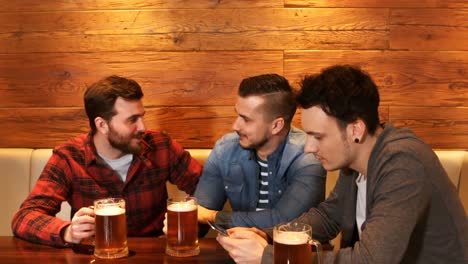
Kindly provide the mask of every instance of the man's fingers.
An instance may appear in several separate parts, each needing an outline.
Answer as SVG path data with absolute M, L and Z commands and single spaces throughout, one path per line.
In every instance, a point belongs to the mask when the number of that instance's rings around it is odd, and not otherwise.
M 73 232 L 90 232 L 90 231 L 94 232 L 94 224 L 73 224 L 71 227 Z
M 231 237 L 239 239 L 250 239 L 260 235 L 250 230 L 244 229 L 239 229 L 237 230 L 233 230 L 232 234 L 231 232 L 230 235 Z
M 267 243 L 259 236 L 255 233 L 251 231 L 237 231 L 233 233 L 236 237 L 233 236 L 227 237 L 218 236 L 216 239 L 224 249 L 228 252 L 232 259 L 234 259 L 236 263 L 260 263 L 262 254 L 265 247 Z
M 78 216 L 78 217 L 87 215 L 88 216 L 93 217 L 95 216 L 93 207 L 83 207 L 81 208 L 76 212 L 74 216 Z
M 164 217 L 163 226 L 163 233 L 167 235 L 167 212 L 166 212 Z
M 89 238 L 94 235 L 95 231 L 95 224 L 94 211 L 92 208 L 84 207 L 75 213 L 70 224 L 69 229 L 69 235 L 67 235 L 67 239 L 74 243 L 79 243 L 83 239 Z
M 216 239 L 224 249 L 230 253 L 236 245 L 235 239 L 232 239 L 232 238 L 219 235 L 216 238 Z
M 80 240 L 91 237 L 92 236 L 95 234 L 94 224 L 74 224 L 72 223 L 70 227 L 71 229 L 71 234 L 73 239 L 76 240 Z

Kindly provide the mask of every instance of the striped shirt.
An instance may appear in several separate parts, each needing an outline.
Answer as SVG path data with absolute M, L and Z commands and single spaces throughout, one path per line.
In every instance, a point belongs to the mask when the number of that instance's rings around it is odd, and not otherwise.
M 256 211 L 260 211 L 265 209 L 268 208 L 268 202 L 269 204 L 268 196 L 269 192 L 268 179 L 269 172 L 268 167 L 268 163 L 269 162 L 261 160 L 258 156 L 257 158 L 257 162 L 259 165 L 259 173 L 260 171 L 259 180 L 259 199 L 257 205 Z

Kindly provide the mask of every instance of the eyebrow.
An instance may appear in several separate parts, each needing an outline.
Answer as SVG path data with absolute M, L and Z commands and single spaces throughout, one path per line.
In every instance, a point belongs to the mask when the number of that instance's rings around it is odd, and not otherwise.
M 128 117 L 127 120 L 130 120 L 137 117 L 141 117 L 145 115 L 146 111 L 142 111 L 144 112 L 140 114 L 135 114 Z
M 314 136 L 324 136 L 325 134 L 326 133 L 322 133 L 313 131 L 307 131 L 306 134 Z
M 234 111 L 236 112 L 238 116 L 242 117 L 244 119 L 249 119 L 249 117 L 245 115 L 241 114 L 238 112 L 236 107 L 234 107 Z

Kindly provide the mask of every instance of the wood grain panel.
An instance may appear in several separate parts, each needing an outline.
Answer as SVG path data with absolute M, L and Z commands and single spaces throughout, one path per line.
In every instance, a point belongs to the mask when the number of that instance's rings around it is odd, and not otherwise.
M 145 117 L 147 128 L 163 128 L 186 147 L 212 148 L 215 140 L 230 130 L 235 117 L 233 107 L 239 82 L 245 77 L 273 72 L 285 75 L 295 87 L 304 75 L 338 63 L 357 64 L 370 73 L 380 88 L 381 97 L 380 116 L 383 121 L 392 121 L 398 126 L 408 126 L 435 148 L 467 148 L 468 65 L 468 0 L 267 0 L 263 1 L 245 0 L 80 0 L 22 0 L 1 2 L 0 7 L 0 126 L 4 128 L 0 133 L 0 147 L 52 147 L 79 133 L 88 132 L 88 124 L 82 109 L 82 97 L 87 85 L 113 73 L 136 79 L 142 86 L 145 94 L 144 103 L 148 113 Z M 300 110 L 293 121 L 300 128 Z
M 21 35 L 27 33 L 44 33 L 61 32 L 77 34 L 146 34 L 180 32 L 213 32 L 217 33 L 224 32 L 228 33 L 250 31 L 283 31 L 298 30 L 302 31 L 319 30 L 387 30 L 389 9 L 348 8 L 344 9 L 326 8 L 311 9 L 255 8 L 249 9 L 185 9 L 108 11 L 86 12 L 50 12 L 28 13 L 3 13 L 0 17 L 0 33 Z
M 285 0 L 285 6 L 288 7 L 410 7 L 414 8 L 429 7 L 468 7 L 468 4 L 466 0 L 381 0 L 377 1 L 373 0 Z
M 217 51 L 258 50 L 311 49 L 355 49 L 359 50 L 374 49 L 388 49 L 388 31 L 254 31 L 247 32 L 233 33 L 170 33 L 143 35 L 89 35 L 42 33 L 0 35 L 0 53 L 72 52 L 96 52 L 119 51 Z
M 82 96 L 87 86 L 100 79 L 113 74 L 121 75 L 133 78 L 141 84 L 145 94 L 144 101 L 148 106 L 175 105 L 233 105 L 239 82 L 246 77 L 266 73 L 282 73 L 283 52 L 187 52 L 181 53 L 173 52 L 163 53 L 135 52 L 133 53 L 84 53 L 20 54 L 0 55 L 0 107 L 51 107 L 82 106 Z
M 33 108 L 35 109 L 23 108 L 0 108 L 0 127 L 9 128 L 0 130 L 0 146 L 9 147 L 51 147 L 64 142 L 69 138 L 80 133 L 86 133 L 89 127 L 87 119 L 83 109 Z
M 392 9 L 390 12 L 390 21 L 389 19 L 391 25 L 418 25 L 435 26 L 458 27 L 468 27 L 468 9 L 443 9 L 439 8 L 435 9 L 426 9 L 420 8 L 418 9 Z
M 283 7 L 283 0 L 264 0 L 260 1 L 254 0 L 173 0 L 154 0 L 150 1 L 146 0 L 81 0 L 77 1 L 63 0 L 43 0 L 39 1 L 35 0 L 23 0 L 19 1 L 2 1 L 0 8 L 6 11 L 59 11 L 82 10 L 111 10 L 134 9 L 177 8 L 244 8 L 248 7 L 252 8 L 257 7 Z
M 32 109 L 22 108 L 16 109 L 0 108 L 0 126 L 10 128 L 0 130 L 0 147 L 52 147 L 61 144 L 70 138 L 81 133 L 87 133 L 89 129 L 88 121 L 83 109 L 79 108 L 40 108 Z M 185 147 L 198 148 L 211 148 L 216 140 L 224 134 L 231 131 L 231 126 L 236 115 L 233 106 L 228 107 L 164 107 L 146 108 L 145 123 L 147 129 L 161 129 L 166 131 L 175 139 Z
M 425 26 L 390 26 L 390 41 L 389 43 L 390 49 L 399 50 L 425 50 L 454 51 L 461 50 L 468 51 L 468 27 L 454 27 L 432 26 L 429 27 Z
M 396 49 L 425 50 L 468 50 L 468 9 L 397 9 L 391 10 L 390 21 L 390 49 Z
M 412 52 L 400 51 L 396 52 L 360 51 L 312 51 L 308 52 L 294 51 L 287 51 L 285 55 L 285 75 L 294 85 L 306 74 L 318 73 L 322 68 L 338 64 L 351 64 L 358 65 L 370 73 L 374 80 L 380 88 L 381 102 L 388 105 L 395 106 L 468 106 L 468 53 L 464 52 Z
M 390 107 L 390 121 L 400 127 L 407 127 L 411 129 L 422 139 L 434 148 L 443 148 L 468 149 L 468 107 L 463 107 Z
M 9 128 L 0 130 L 0 147 L 30 147 L 41 148 L 52 147 L 65 142 L 70 138 L 89 131 L 89 123 L 83 108 L 0 108 L 0 127 Z M 232 125 L 237 115 L 233 106 L 197 107 L 146 107 L 145 124 L 147 129 L 160 129 L 165 131 L 185 147 L 190 148 L 212 148 L 217 139 L 227 133 L 232 131 Z M 382 105 L 379 109 L 382 121 L 388 120 L 388 107 Z M 300 109 L 292 122 L 296 127 L 301 128 Z

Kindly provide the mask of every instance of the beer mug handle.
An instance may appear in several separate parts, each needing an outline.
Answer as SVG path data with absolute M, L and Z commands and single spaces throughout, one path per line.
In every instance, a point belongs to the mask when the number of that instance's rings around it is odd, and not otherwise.
M 322 254 L 322 247 L 320 242 L 316 240 L 312 239 L 309 242 L 309 244 L 314 246 L 316 247 L 317 263 L 317 264 L 321 264 L 323 263 Z

